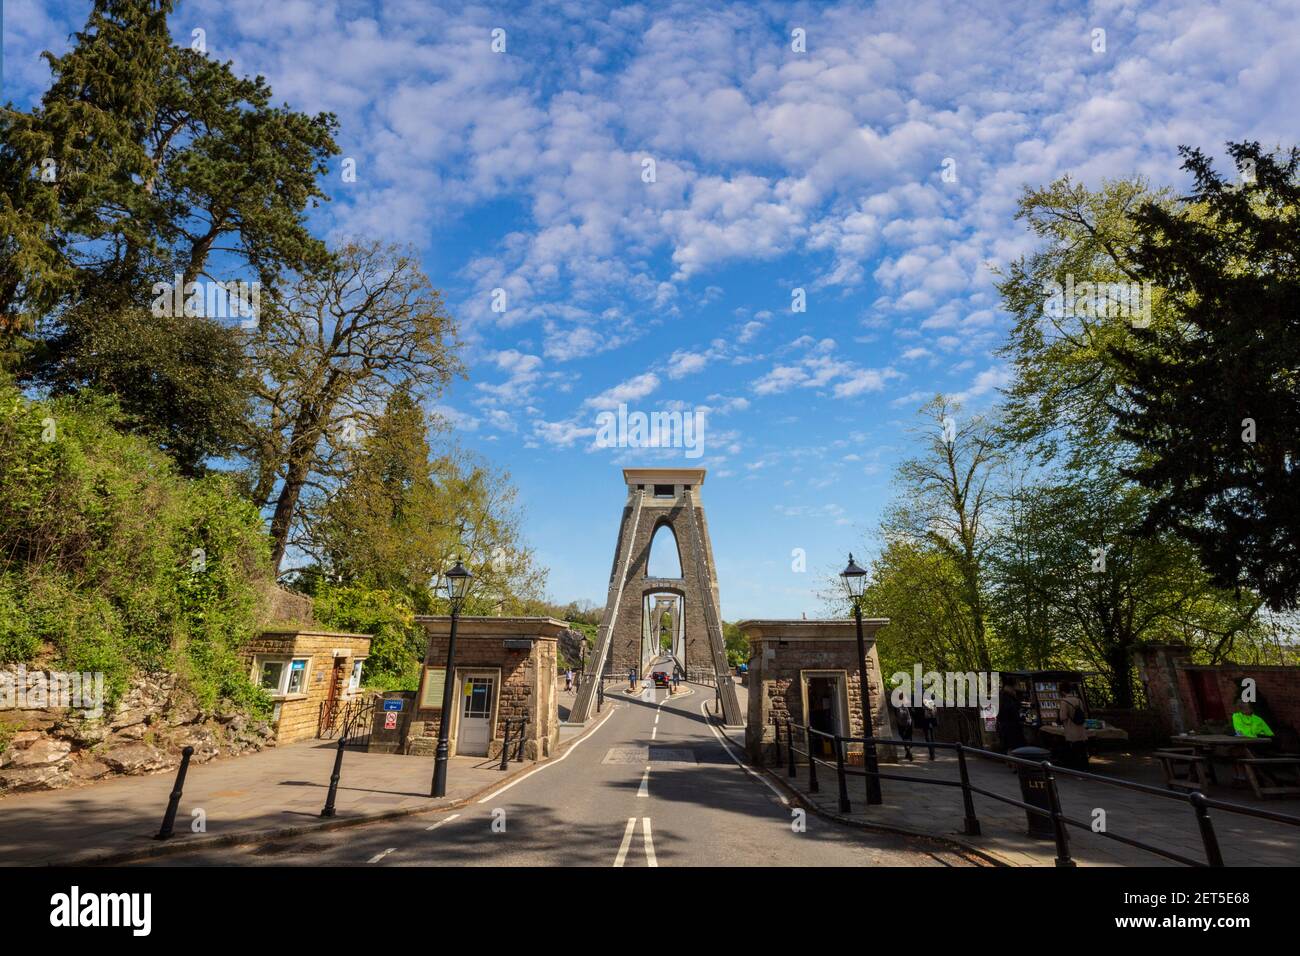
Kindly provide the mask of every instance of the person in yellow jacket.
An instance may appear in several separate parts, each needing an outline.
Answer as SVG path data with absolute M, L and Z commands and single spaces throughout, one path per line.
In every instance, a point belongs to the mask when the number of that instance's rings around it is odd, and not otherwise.
M 1254 738 L 1261 737 L 1272 737 L 1273 733 L 1263 718 L 1254 713 L 1253 705 L 1247 701 L 1241 701 L 1239 710 L 1235 711 L 1232 716 L 1232 723 L 1234 734 L 1238 736 Z

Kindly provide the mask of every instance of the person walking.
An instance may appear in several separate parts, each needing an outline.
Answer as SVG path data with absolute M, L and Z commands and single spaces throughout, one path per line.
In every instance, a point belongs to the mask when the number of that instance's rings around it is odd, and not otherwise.
M 924 738 L 931 745 L 928 749 L 928 759 L 933 762 L 936 758 L 936 751 L 933 745 L 935 741 L 938 721 L 936 704 L 934 698 L 923 699 L 922 714 L 920 724 Z
M 630 668 L 628 677 L 629 681 L 629 692 L 637 690 L 636 668 Z
M 1086 718 L 1082 702 L 1073 683 L 1064 682 L 1061 686 L 1061 713 L 1066 750 L 1067 766 L 1079 770 L 1087 770 L 1088 762 Z
M 565 691 L 569 693 L 572 689 L 573 683 L 573 670 L 570 668 L 565 671 Z
M 999 707 L 996 719 L 997 731 L 1002 751 L 1008 755 L 1013 750 L 1026 745 L 1020 710 L 1020 702 L 1016 690 L 1014 678 L 1009 675 L 1004 675 L 999 700 Z
M 913 737 L 914 723 L 910 707 L 905 703 L 896 708 L 899 737 L 908 743 L 904 744 L 905 752 L 905 757 L 909 762 L 913 760 L 910 743 Z

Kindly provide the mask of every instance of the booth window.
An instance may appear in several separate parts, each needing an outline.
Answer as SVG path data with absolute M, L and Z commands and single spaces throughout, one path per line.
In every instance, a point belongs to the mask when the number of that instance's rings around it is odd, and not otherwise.
M 364 659 L 358 659 L 353 662 L 352 669 L 348 685 L 349 692 L 356 692 L 360 687 L 362 671 L 364 663 Z
M 292 659 L 264 659 L 260 661 L 259 682 L 261 687 L 275 695 L 289 695 L 305 693 L 308 658 L 294 658 Z
M 290 665 L 289 674 L 285 694 L 297 694 L 302 693 L 306 683 L 307 659 L 294 659 Z
M 262 661 L 260 684 L 262 688 L 279 694 L 283 678 L 286 661 L 274 660 Z

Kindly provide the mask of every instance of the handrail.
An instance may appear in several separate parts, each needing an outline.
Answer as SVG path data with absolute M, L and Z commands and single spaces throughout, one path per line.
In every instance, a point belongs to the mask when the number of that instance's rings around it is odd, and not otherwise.
M 808 758 L 809 792 L 818 792 L 816 765 L 835 769 L 838 783 L 840 811 L 852 812 L 845 780 L 849 776 L 962 788 L 965 817 L 965 834 L 978 836 L 981 827 L 975 815 L 972 794 L 977 794 L 1051 820 L 1057 849 L 1057 866 L 1073 866 L 1068 843 L 1067 826 L 1072 826 L 1185 865 L 1220 867 L 1224 864 L 1209 812 L 1210 808 L 1293 826 L 1300 826 L 1300 817 L 1210 798 L 1197 789 L 1184 794 L 1141 783 L 1054 765 L 1049 761 L 1036 761 L 957 743 L 933 741 L 925 745 L 954 752 L 958 759 L 961 780 L 937 779 L 870 769 L 844 766 L 844 746 L 850 744 L 872 745 L 912 746 L 914 741 L 892 738 L 843 736 L 774 717 L 777 764 L 781 763 L 781 723 L 785 723 L 788 777 L 797 777 L 795 754 Z M 1104 830 L 1094 830 L 1090 823 L 1068 817 L 1061 808 L 1056 780 L 1057 774 L 1189 804 L 1194 811 L 1207 859 L 1201 862 L 1152 844 Z M 966 758 L 967 754 L 1027 768 L 1044 777 L 1050 809 L 1035 805 L 971 784 L 967 773 Z M 833 763 L 811 752 L 813 736 L 830 741 L 834 757 Z M 804 750 L 795 747 L 793 733 L 797 727 L 803 735 Z

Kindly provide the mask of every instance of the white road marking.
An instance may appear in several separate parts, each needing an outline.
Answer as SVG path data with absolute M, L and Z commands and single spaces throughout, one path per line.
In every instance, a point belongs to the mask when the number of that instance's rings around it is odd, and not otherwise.
M 644 772 L 637 795 L 640 798 L 648 798 L 648 783 L 651 767 L 647 765 Z
M 459 817 L 460 813 L 454 813 L 430 826 L 426 827 L 426 830 L 431 831 L 437 829 L 443 825 L 452 821 Z
M 631 816 L 628 820 L 619 850 L 613 865 L 616 868 L 625 866 L 624 865 L 634 832 L 636 823 L 636 818 Z
M 655 740 L 657 733 L 657 726 L 652 728 L 651 740 Z
M 784 805 L 789 806 L 789 800 L 771 782 L 748 767 L 734 754 L 728 742 L 707 717 L 707 707 L 708 701 L 702 701 L 701 710 L 706 716 L 706 723 L 725 751 L 737 765 L 749 775 L 763 783 L 780 801 Z
M 486 803 L 537 773 L 547 769 L 563 761 L 610 718 L 605 717 L 576 740 L 557 758 L 539 766 L 508 783 L 479 800 L 479 804 Z M 613 712 L 617 706 L 611 704 L 609 713 Z
M 379 862 L 387 856 L 395 851 L 396 847 L 391 847 L 377 854 L 368 861 L 369 864 L 373 864 Z
M 648 867 L 657 867 L 657 859 L 654 848 L 651 830 L 651 817 L 642 817 L 643 829 L 643 841 Z
M 657 725 L 659 721 L 660 717 L 660 713 L 656 713 L 656 718 L 655 716 L 654 724 Z

